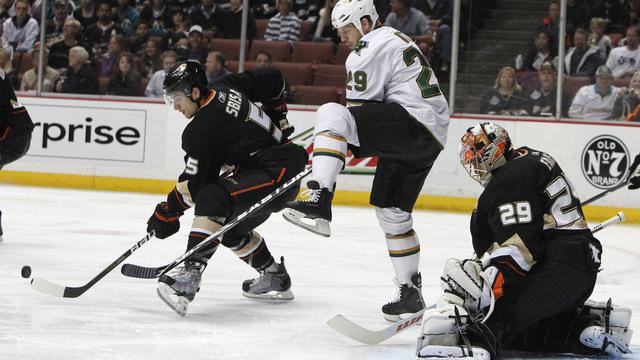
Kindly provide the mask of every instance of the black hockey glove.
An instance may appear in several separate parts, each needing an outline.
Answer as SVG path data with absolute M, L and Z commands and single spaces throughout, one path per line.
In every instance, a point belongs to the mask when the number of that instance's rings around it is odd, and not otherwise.
M 285 100 L 286 96 L 286 92 L 283 92 L 279 98 L 271 100 L 266 100 L 262 102 L 262 109 L 279 128 L 282 132 L 284 136 L 283 141 L 287 139 L 294 132 L 294 128 L 288 121 L 286 117 L 288 113 L 288 109 Z
M 149 219 L 147 223 L 147 232 L 154 230 L 156 238 L 163 239 L 168 237 L 179 231 L 180 225 L 179 218 L 183 215 L 183 211 L 174 211 L 170 209 L 167 202 L 158 203 L 153 214 Z
M 633 190 L 640 188 L 640 154 L 637 154 L 633 162 L 629 169 L 630 173 L 628 189 Z

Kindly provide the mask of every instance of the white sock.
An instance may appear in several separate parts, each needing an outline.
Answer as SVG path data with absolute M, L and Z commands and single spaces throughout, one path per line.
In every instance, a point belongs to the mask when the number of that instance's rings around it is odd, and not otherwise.
M 411 283 L 411 278 L 414 274 L 418 273 L 420 257 L 420 245 L 417 235 L 413 229 L 403 234 L 395 235 L 385 234 L 386 241 L 390 257 L 396 276 L 396 278 L 400 284 L 407 284 Z
M 328 132 L 322 132 L 317 134 L 314 140 L 314 144 L 312 166 L 312 176 L 320 182 L 321 187 L 330 189 L 328 190 L 332 192 L 337 176 L 344 167 L 348 146 L 345 138 L 341 136 Z

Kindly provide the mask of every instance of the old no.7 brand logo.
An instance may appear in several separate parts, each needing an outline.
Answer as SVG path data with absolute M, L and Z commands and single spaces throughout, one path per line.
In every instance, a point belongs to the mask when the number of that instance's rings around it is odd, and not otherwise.
M 619 139 L 611 135 L 602 135 L 590 140 L 582 152 L 581 165 L 582 171 L 587 181 L 599 189 L 606 189 L 615 187 L 619 182 L 624 180 L 629 166 L 629 153 L 624 143 Z

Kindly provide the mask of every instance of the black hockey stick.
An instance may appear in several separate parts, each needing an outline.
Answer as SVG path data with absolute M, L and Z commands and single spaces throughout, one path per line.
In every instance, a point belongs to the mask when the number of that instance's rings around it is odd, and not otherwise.
M 170 263 L 160 267 L 146 267 L 133 264 L 124 264 L 121 269 L 121 273 L 126 276 L 147 279 L 156 278 L 170 270 L 181 263 L 188 258 L 234 227 L 248 216 L 252 214 L 283 193 L 311 172 L 311 166 L 302 171 L 268 195 L 232 220 L 224 225 L 217 231 L 199 243 L 191 249 Z
M 618 184 L 614 187 L 610 189 L 604 191 L 582 202 L 581 205 L 584 206 L 588 205 L 591 203 L 596 201 L 610 193 L 615 191 L 626 186 L 628 182 L 629 178 L 630 177 L 626 177 L 628 178 Z
M 30 282 L 32 288 L 37 291 L 52 296 L 68 298 L 74 298 L 78 297 L 84 293 L 94 285 L 145 243 L 151 239 L 154 235 L 153 229 L 143 238 L 137 242 L 119 257 L 85 285 L 78 287 L 74 287 L 59 285 L 41 278 L 33 278 Z

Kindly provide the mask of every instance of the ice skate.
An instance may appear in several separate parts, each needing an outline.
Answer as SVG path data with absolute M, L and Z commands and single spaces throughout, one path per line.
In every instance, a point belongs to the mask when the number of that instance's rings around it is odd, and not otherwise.
M 399 287 L 399 293 L 397 298 L 393 301 L 386 304 L 382 307 L 382 312 L 385 319 L 392 322 L 395 322 L 404 318 L 408 314 L 412 314 L 424 309 L 424 302 L 421 293 L 421 276 L 419 272 L 411 277 L 411 283 L 409 284 L 400 285 L 395 278 L 394 281 Z
M 160 276 L 157 291 L 158 295 L 164 302 L 181 316 L 186 316 L 189 303 L 193 300 L 196 294 L 199 290 L 199 285 L 201 281 L 201 275 L 206 265 L 198 262 L 188 261 L 182 266 L 177 267 L 166 274 Z
M 302 197 L 307 199 L 288 202 L 283 212 L 283 217 L 288 221 L 296 225 L 319 235 L 327 237 L 330 236 L 330 223 L 332 219 L 331 208 L 331 202 L 334 194 L 326 188 L 322 188 L 318 181 L 311 180 L 307 182 L 308 190 L 302 193 Z
M 290 289 L 291 285 L 291 281 L 284 264 L 284 258 L 281 256 L 281 262 L 277 265 L 278 271 L 274 273 L 265 272 L 261 273 L 259 277 L 253 279 L 245 280 L 242 285 L 243 296 L 254 299 L 262 300 L 285 301 L 294 299 L 294 296 Z

